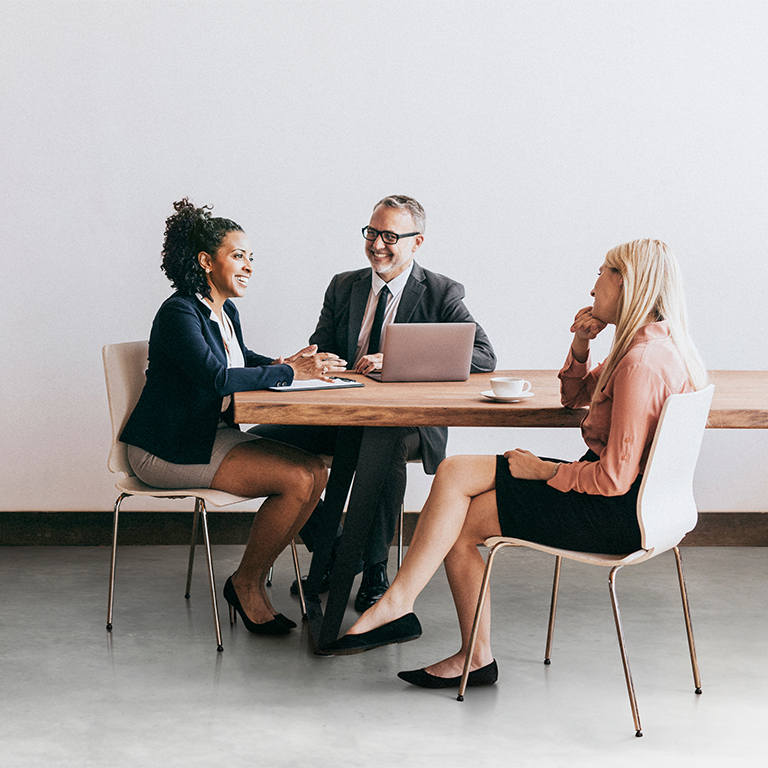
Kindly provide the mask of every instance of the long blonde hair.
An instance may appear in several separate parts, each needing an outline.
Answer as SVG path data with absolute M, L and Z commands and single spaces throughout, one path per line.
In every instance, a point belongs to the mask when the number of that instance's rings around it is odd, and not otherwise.
M 671 336 L 683 360 L 691 384 L 695 390 L 703 389 L 710 381 L 701 358 L 689 334 L 685 300 L 679 266 L 670 248 L 659 240 L 641 239 L 617 246 L 607 253 L 604 264 L 618 271 L 623 279 L 622 291 L 619 299 L 616 328 L 612 345 L 600 375 L 595 395 L 601 392 L 619 363 L 628 350 L 635 335 L 640 328 L 650 322 L 666 320 L 669 325 Z

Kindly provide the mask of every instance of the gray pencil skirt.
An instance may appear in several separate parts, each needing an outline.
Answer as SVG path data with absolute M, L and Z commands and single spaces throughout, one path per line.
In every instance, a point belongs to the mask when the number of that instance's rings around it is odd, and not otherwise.
M 136 446 L 127 445 L 127 453 L 129 462 L 136 476 L 143 482 L 153 487 L 170 489 L 201 488 L 209 488 L 214 477 L 225 457 L 234 447 L 242 443 L 262 439 L 260 436 L 248 433 L 226 426 L 220 426 L 217 432 L 210 461 L 206 464 L 177 464 L 166 461 Z

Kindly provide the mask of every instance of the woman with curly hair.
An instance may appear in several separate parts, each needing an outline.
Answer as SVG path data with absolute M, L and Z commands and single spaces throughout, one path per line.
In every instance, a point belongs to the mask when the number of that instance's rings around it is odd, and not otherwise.
M 564 366 L 560 372 L 562 404 L 572 408 L 591 406 L 580 427 L 588 451 L 580 460 L 568 463 L 540 458 L 526 450 L 514 449 L 501 456 L 453 456 L 441 462 L 402 567 L 385 595 L 327 650 L 334 654 L 349 654 L 420 637 L 422 628 L 413 612 L 414 601 L 443 561 L 459 619 L 461 643 L 459 651 L 425 668 L 398 673 L 401 678 L 413 685 L 430 688 L 459 687 L 484 569 L 484 560 L 476 547 L 489 537 L 503 535 L 563 548 L 611 554 L 627 554 L 642 547 L 636 511 L 637 495 L 662 408 L 669 395 L 703 389 L 708 383 L 707 373 L 688 333 L 684 297 L 677 263 L 669 247 L 657 240 L 639 240 L 616 247 L 607 253 L 592 291 L 593 305 L 579 310 L 570 329 L 574 337 Z M 490 604 L 486 603 L 470 668 L 468 685 L 495 684 L 498 670 L 490 648 Z M 608 359 L 592 369 L 589 343 L 609 325 L 617 327 Z
M 285 634 L 297 624 L 273 610 L 265 588 L 267 572 L 279 553 L 291 542 L 315 507 L 327 481 L 325 464 L 312 454 L 240 431 L 232 419 L 232 393 L 291 383 L 295 379 L 328 379 L 327 373 L 344 370 L 344 362 L 333 354 L 319 353 L 314 345 L 286 358 L 261 356 L 244 346 L 238 313 L 231 299 L 243 296 L 251 278 L 253 254 L 247 237 L 239 225 L 225 218 L 212 218 L 209 207 L 197 208 L 186 198 L 174 204 L 176 213 L 167 219 L 161 267 L 177 291 L 161 305 L 151 328 L 146 386 L 119 439 L 128 445 L 128 458 L 137 477 L 150 486 L 170 488 L 208 487 L 247 497 L 267 497 L 256 516 L 239 568 L 226 582 L 223 595 L 251 632 L 262 634 Z

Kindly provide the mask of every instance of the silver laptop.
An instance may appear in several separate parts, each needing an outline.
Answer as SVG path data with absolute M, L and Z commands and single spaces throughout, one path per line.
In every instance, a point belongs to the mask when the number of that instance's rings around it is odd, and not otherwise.
M 367 375 L 383 382 L 466 381 L 469 376 L 476 329 L 475 323 L 392 323 L 387 326 L 383 351 L 384 360 L 382 370 Z

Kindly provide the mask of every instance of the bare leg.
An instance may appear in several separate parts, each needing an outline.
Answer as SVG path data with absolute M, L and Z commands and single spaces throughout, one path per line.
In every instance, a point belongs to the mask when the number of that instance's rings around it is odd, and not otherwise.
M 500 534 L 495 489 L 472 499 L 464 526 L 458 540 L 445 558 L 446 573 L 459 620 L 461 639 L 461 646 L 458 652 L 444 660 L 426 668 L 429 673 L 441 677 L 455 677 L 462 673 L 468 647 L 477 604 L 485 568 L 485 563 L 477 546 L 490 536 Z M 493 658 L 490 645 L 490 598 L 484 606 L 470 670 L 478 669 L 492 662 Z
M 354 624 L 348 634 L 357 634 L 369 631 L 412 611 L 415 599 L 449 553 L 456 555 L 446 560 L 446 567 L 451 569 L 449 583 L 458 589 L 458 597 L 454 596 L 461 623 L 472 592 L 476 603 L 479 585 L 474 589 L 472 576 L 477 568 L 477 558 L 481 558 L 475 547 L 489 535 L 500 532 L 495 503 L 495 477 L 496 459 L 492 456 L 458 456 L 446 459 L 440 466 L 400 571 L 385 595 Z M 459 588 L 460 580 L 469 578 L 469 586 Z M 476 559 L 466 557 L 473 546 L 475 550 Z M 468 576 L 463 573 L 465 567 L 473 569 Z M 461 540 L 460 548 L 453 552 Z
M 265 585 L 268 570 L 276 558 L 296 535 L 316 506 L 327 480 L 327 470 L 324 463 L 316 456 L 292 447 L 265 439 L 236 445 L 227 455 L 213 479 L 211 487 L 240 495 L 252 497 L 267 497 L 256 515 L 240 565 L 231 579 L 244 610 L 250 619 L 256 623 L 264 623 L 272 620 L 276 614 L 269 600 Z

